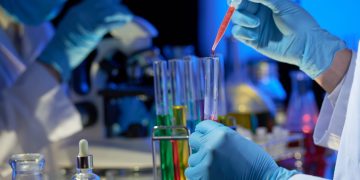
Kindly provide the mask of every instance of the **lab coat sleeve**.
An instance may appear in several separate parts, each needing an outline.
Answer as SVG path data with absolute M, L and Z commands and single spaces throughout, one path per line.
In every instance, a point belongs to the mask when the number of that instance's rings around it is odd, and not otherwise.
M 350 94 L 348 100 L 346 115 L 345 124 L 343 128 L 341 140 L 335 168 L 334 179 L 360 179 L 360 117 L 360 57 L 359 53 L 357 59 L 355 62 L 355 69 L 353 73 L 353 83 L 348 86 L 350 90 Z
M 57 83 L 55 79 L 43 66 L 36 62 L 34 62 L 19 78 L 13 86 L 3 91 L 1 95 L 0 107 L 2 107 L 0 111 L 0 121 L 4 121 L 3 126 L 7 132 L 15 131 L 19 142 L 12 142 L 15 143 L 20 143 L 24 152 L 39 152 L 40 148 L 45 147 L 49 142 L 54 142 L 78 132 L 82 128 L 80 117 L 72 103 L 68 98 L 63 87 Z
M 335 150 L 339 150 L 340 141 L 345 121 L 351 87 L 353 80 L 357 54 L 354 51 L 351 62 L 348 71 L 342 80 L 334 90 L 331 94 L 327 94 L 324 99 L 314 133 L 314 140 L 315 144 Z
M 299 174 L 295 175 L 289 178 L 289 180 L 325 180 L 325 178 L 318 177 L 304 174 Z

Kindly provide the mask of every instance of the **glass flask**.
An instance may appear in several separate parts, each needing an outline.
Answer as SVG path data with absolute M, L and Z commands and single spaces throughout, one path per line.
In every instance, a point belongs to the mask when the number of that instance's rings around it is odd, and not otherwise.
M 307 134 L 312 133 L 317 120 L 318 114 L 318 108 L 315 99 L 314 93 L 312 89 L 312 80 L 304 73 L 300 71 L 294 71 L 290 73 L 292 85 L 292 90 L 287 111 L 287 120 L 286 125 L 287 129 L 293 132 L 303 133 Z
M 16 155 L 12 155 L 9 161 L 9 163 L 12 168 L 12 180 L 40 180 L 44 179 L 44 175 L 43 173 L 45 165 L 45 160 L 43 155 L 39 154 L 14 154 Z
M 287 119 L 286 126 L 290 132 L 295 133 L 302 133 L 304 137 L 304 171 L 307 174 L 318 176 L 324 176 L 325 171 L 326 167 L 326 149 L 319 146 L 315 146 L 313 139 L 313 132 L 318 116 L 318 108 L 315 99 L 314 93 L 312 87 L 312 80 L 307 75 L 300 71 L 295 71 L 290 73 L 290 75 L 292 82 L 292 90 L 288 107 L 287 114 Z

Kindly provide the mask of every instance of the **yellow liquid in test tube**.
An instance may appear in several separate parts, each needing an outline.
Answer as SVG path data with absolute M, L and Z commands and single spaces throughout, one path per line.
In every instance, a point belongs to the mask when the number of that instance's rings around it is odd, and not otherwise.
M 188 142 L 185 140 L 181 140 L 177 142 L 178 148 L 179 166 L 180 176 L 180 180 L 186 180 L 185 173 L 184 175 L 185 170 L 188 166 L 188 162 L 189 152 Z M 186 127 L 186 113 L 187 109 L 186 106 L 173 106 L 173 111 L 174 125 L 177 126 L 182 126 Z M 176 131 L 177 134 L 175 135 L 183 135 L 186 133 L 182 130 L 178 131 Z

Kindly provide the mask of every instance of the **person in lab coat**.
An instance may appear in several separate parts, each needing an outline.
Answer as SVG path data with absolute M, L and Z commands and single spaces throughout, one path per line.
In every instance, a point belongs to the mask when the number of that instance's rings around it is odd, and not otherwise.
M 328 93 L 324 100 L 314 133 L 314 143 L 338 151 L 338 156 L 335 170 L 334 179 L 360 179 L 360 110 L 360 77 L 359 56 L 348 49 L 343 41 L 321 28 L 313 18 L 303 9 L 290 0 L 244 0 L 235 12 L 232 19 L 234 26 L 231 31 L 235 38 L 267 56 L 278 61 L 296 65 L 313 79 Z M 190 137 L 189 141 L 193 152 L 188 161 L 189 165 L 185 173 L 190 180 L 197 179 L 291 179 L 321 179 L 321 178 L 303 174 L 300 172 L 279 167 L 271 157 L 261 148 L 253 142 L 246 139 L 231 129 L 213 121 L 203 121 L 196 126 L 196 130 Z
M 0 145 L 0 164 L 8 159 L 10 154 L 21 152 L 38 152 L 42 147 L 78 132 L 81 128 L 80 116 L 66 94 L 64 85 L 70 77 L 72 69 L 79 65 L 94 48 L 104 35 L 112 28 L 121 26 L 132 19 L 132 13 L 125 7 L 114 0 L 85 0 L 70 9 L 58 26 L 55 34 L 49 21 L 59 13 L 66 0 L 0 0 Z

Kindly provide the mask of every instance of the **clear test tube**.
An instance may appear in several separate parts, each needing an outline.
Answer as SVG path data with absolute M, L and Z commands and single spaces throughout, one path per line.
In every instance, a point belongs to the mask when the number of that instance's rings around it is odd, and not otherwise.
M 218 88 L 219 86 L 218 93 L 218 97 L 219 95 L 218 102 L 218 117 L 222 116 L 225 117 L 227 113 L 227 104 L 226 100 L 225 83 L 225 65 L 223 56 L 220 54 L 215 55 L 218 57 L 219 57 L 219 75 Z
M 168 74 L 167 67 L 167 62 L 162 60 L 156 60 L 153 62 L 154 76 L 154 84 L 155 96 L 156 110 L 156 114 L 159 115 L 169 115 L 168 102 L 168 81 L 167 72 Z
M 185 57 L 184 58 L 184 78 L 185 93 L 185 97 L 187 109 L 187 126 L 190 131 L 190 132 L 194 132 L 195 128 L 195 127 L 200 121 L 200 120 L 197 116 L 196 106 L 196 102 L 195 81 L 195 73 L 193 70 L 194 58 L 197 58 L 193 56 L 187 56 Z
M 173 59 L 169 61 L 169 69 L 171 84 L 172 101 L 173 121 L 174 126 L 182 126 L 186 127 L 187 113 L 186 93 L 185 84 L 185 61 L 181 59 Z M 189 153 L 189 149 L 187 141 L 181 140 L 179 141 L 173 141 L 172 143 L 174 151 L 173 154 L 175 179 L 184 180 L 186 179 L 185 174 L 185 170 L 188 165 L 187 164 Z M 175 131 L 176 135 L 180 135 L 178 134 L 183 132 Z
M 157 117 L 156 118 L 156 126 L 171 126 L 171 117 L 168 104 L 169 102 L 168 97 L 169 99 L 168 90 L 168 79 L 167 62 L 160 60 L 155 60 L 153 64 L 154 74 L 154 83 L 155 95 L 156 113 Z M 160 141 L 160 160 L 161 176 L 163 180 L 174 179 L 173 153 L 172 144 L 170 141 Z M 162 136 L 171 136 L 171 130 L 158 130 L 155 135 Z
M 199 121 L 204 120 L 204 104 L 205 86 L 204 67 L 203 58 L 192 57 L 192 69 L 194 76 L 194 87 L 195 103 L 196 119 Z
M 219 79 L 219 57 L 215 56 L 211 57 L 207 57 L 203 58 L 204 68 L 205 83 L 204 106 L 204 120 L 212 120 L 217 121 L 218 110 L 218 99 Z
M 172 106 L 186 106 L 185 91 L 185 72 L 184 74 L 185 65 L 184 61 L 181 59 L 172 59 L 168 61 L 169 67 L 170 81 L 171 87 L 170 85 L 171 92 Z

